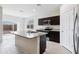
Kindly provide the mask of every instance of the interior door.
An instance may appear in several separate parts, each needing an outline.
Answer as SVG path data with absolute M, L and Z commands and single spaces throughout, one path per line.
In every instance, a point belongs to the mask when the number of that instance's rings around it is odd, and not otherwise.
M 61 17 L 60 15 L 60 44 L 63 46 L 67 45 L 66 44 L 65 39 L 66 41 L 65 37 L 66 39 L 65 34 L 65 30 L 64 32 L 65 24 L 66 19 L 65 21 L 66 17 L 63 17 L 66 15 L 64 13 L 60 13 Z
M 67 44 L 66 47 L 71 51 L 73 51 L 73 26 L 74 18 L 73 20 L 74 15 L 73 17 L 74 9 L 74 8 L 67 10 L 66 15 L 67 13 L 67 15 L 66 19 L 67 17 L 66 22 L 67 22 L 66 25 L 66 36 L 67 42 L 66 40 Z
M 60 11 L 62 12 L 60 16 L 61 17 L 60 22 L 60 34 L 61 32 L 60 37 L 61 37 L 60 40 L 62 45 L 66 48 L 72 52 L 73 50 L 73 22 L 74 20 L 73 19 L 74 15 L 73 17 L 74 9 L 75 8 L 70 8 L 62 10 L 65 12 Z

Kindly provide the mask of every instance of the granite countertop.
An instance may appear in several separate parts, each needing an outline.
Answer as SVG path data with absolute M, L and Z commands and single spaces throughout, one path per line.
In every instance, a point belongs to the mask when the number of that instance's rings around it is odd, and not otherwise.
M 57 29 L 54 29 L 50 30 L 38 29 L 40 31 L 46 31 L 44 32 L 49 31 L 57 31 L 57 32 L 61 30 Z
M 53 29 L 50 31 L 61 31 L 58 29 Z
M 25 38 L 32 39 L 40 36 L 43 35 L 47 34 L 48 33 L 38 32 L 34 32 L 30 33 L 32 32 L 29 33 L 25 31 L 11 31 L 11 33 Z

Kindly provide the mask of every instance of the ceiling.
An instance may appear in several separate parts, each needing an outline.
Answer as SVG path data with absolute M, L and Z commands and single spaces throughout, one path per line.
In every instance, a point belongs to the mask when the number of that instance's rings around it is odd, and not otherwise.
M 1 4 L 0 6 L 4 7 L 3 8 L 3 14 L 15 16 L 24 17 L 28 17 L 37 15 L 46 14 L 53 12 L 56 10 L 59 10 L 61 5 L 59 4 Z

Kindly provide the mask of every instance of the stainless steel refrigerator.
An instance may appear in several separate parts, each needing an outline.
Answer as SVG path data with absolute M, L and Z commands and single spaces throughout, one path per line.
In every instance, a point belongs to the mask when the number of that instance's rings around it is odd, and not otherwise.
M 74 28 L 73 33 L 73 37 L 74 49 L 75 54 L 79 54 L 79 11 L 77 11 L 76 14 L 74 22 Z

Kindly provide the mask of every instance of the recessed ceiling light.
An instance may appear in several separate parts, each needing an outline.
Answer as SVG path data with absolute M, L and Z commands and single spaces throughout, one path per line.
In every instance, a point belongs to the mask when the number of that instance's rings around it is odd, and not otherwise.
M 37 6 L 41 6 L 41 4 L 37 4 Z
M 20 12 L 25 12 L 22 10 L 20 10 Z
M 36 12 L 36 8 L 39 6 L 41 6 L 41 4 L 36 4 L 37 7 L 33 9 L 33 12 Z
M 33 12 L 36 12 L 36 9 L 33 9 Z

